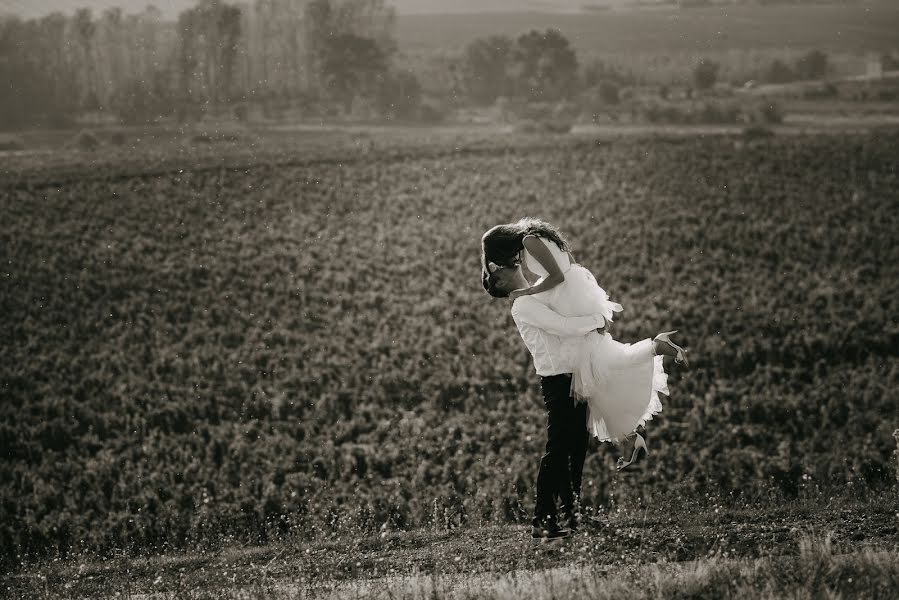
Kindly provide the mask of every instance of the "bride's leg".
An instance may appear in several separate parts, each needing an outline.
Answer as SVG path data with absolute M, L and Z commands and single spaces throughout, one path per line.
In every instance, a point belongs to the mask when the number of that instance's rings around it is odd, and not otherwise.
M 674 357 L 676 362 L 685 366 L 690 366 L 686 356 L 686 351 L 670 339 L 670 336 L 678 331 L 659 333 L 652 341 L 654 354 L 659 355 L 666 355 Z
M 666 343 L 660 340 L 654 339 L 652 342 L 653 347 L 653 351 L 655 355 L 665 355 L 675 357 L 677 356 L 677 351 L 673 347 Z

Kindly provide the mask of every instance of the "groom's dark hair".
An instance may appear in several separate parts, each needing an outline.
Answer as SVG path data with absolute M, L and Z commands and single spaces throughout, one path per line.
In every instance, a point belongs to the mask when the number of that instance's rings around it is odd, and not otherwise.
M 512 267 L 518 264 L 519 254 L 523 249 L 523 239 L 530 234 L 552 241 L 563 251 L 570 251 L 570 246 L 562 235 L 553 225 L 538 219 L 527 217 L 514 223 L 498 225 L 487 231 L 482 237 L 481 245 L 482 251 L 482 265 L 492 262 L 501 266 Z
M 499 279 L 496 271 L 490 273 L 485 269 L 482 274 L 482 282 L 484 287 L 488 294 L 495 298 L 507 298 L 509 295 L 509 290 L 502 288 L 499 284 Z

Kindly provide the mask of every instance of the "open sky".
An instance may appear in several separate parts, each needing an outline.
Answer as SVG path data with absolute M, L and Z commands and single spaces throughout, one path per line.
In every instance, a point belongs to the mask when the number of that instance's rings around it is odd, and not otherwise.
M 625 5 L 634 0 L 392 0 L 391 4 L 395 6 L 400 14 L 424 14 L 531 11 L 560 12 L 578 11 L 583 4 Z M 81 7 L 90 7 L 96 14 L 107 8 L 117 6 L 130 13 L 141 12 L 150 2 L 161 10 L 167 18 L 174 18 L 181 11 L 194 4 L 196 0 L 0 0 L 0 13 L 13 13 L 25 17 L 41 16 L 55 10 L 69 12 Z M 254 0 L 237 0 L 241 2 L 251 4 Z

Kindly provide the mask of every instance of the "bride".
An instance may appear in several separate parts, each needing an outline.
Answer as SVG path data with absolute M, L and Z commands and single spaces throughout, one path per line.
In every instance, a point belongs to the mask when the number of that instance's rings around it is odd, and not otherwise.
M 618 470 L 627 468 L 648 454 L 645 440 L 636 430 L 663 409 L 658 394 L 669 394 L 662 355 L 673 356 L 677 364 L 688 366 L 686 351 L 669 339 L 676 331 L 661 333 L 651 340 L 647 338 L 633 344 L 624 344 L 617 341 L 607 332 L 602 334 L 594 332 L 584 338 L 584 346 L 572 374 L 571 396 L 588 403 L 589 410 L 587 427 L 589 432 L 600 440 L 622 445 L 625 441 L 634 439 L 630 459 L 618 458 Z M 598 284 L 590 271 L 576 263 L 565 240 L 553 225 L 537 219 L 525 218 L 515 223 L 495 226 L 482 236 L 482 265 L 484 287 L 493 295 L 488 283 L 491 264 L 506 267 L 521 265 L 523 271 L 532 273 L 537 279 L 531 286 L 512 291 L 507 295 L 513 300 L 524 295 L 541 294 L 541 300 L 556 312 L 565 316 L 583 316 L 600 312 L 606 320 L 607 327 L 613 320 L 614 313 L 623 311 L 620 304 L 610 301 L 608 295 Z

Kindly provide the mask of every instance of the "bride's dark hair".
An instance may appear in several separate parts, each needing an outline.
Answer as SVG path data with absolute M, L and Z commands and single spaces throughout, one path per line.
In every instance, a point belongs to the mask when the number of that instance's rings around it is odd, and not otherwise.
M 567 242 L 558 230 L 552 225 L 536 218 L 526 217 L 515 223 L 497 225 L 486 232 L 482 238 L 482 281 L 486 290 L 490 292 L 490 271 L 488 267 L 489 263 L 506 267 L 513 267 L 519 263 L 519 254 L 523 248 L 523 239 L 528 235 L 535 235 L 552 241 L 563 251 L 567 252 L 570 248 Z

